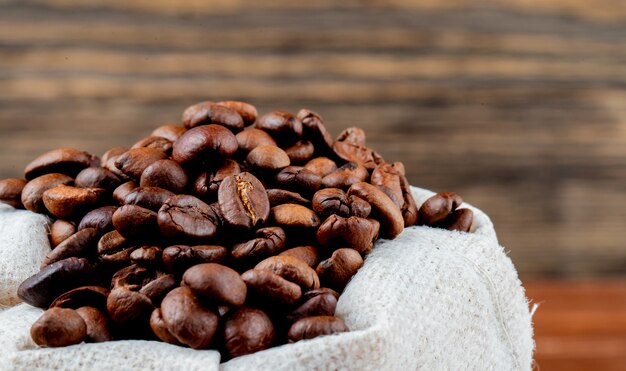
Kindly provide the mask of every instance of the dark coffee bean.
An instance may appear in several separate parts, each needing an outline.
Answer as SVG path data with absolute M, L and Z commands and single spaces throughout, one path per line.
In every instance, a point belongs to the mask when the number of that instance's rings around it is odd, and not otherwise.
M 102 188 L 110 192 L 111 192 L 121 184 L 120 179 L 112 172 L 104 168 L 98 167 L 90 167 L 82 170 L 76 177 L 75 182 L 75 186 L 83 188 Z
M 176 345 L 180 345 L 180 343 L 169 331 L 165 322 L 162 317 L 162 314 L 160 308 L 156 308 L 152 313 L 150 319 L 150 326 L 155 335 L 162 341 L 167 343 Z
M 191 129 L 184 133 L 174 144 L 172 155 L 172 159 L 177 162 L 183 164 L 194 162 L 197 163 L 208 163 L 226 157 L 231 157 L 238 149 L 237 141 L 233 133 L 225 127 L 218 125 L 206 125 Z
M 47 308 L 52 301 L 61 294 L 74 288 L 82 286 L 88 285 L 93 268 L 87 259 L 71 257 L 51 264 L 43 268 L 37 273 L 30 277 L 20 284 L 17 293 L 20 298 L 25 302 L 31 305 L 42 308 Z
M 177 193 L 183 192 L 187 186 L 188 178 L 184 170 L 177 162 L 167 159 L 165 160 L 160 160 L 153 163 L 145 169 L 140 178 L 140 186 L 145 187 L 158 187 Z
M 461 205 L 463 201 L 461 197 L 452 192 L 443 192 L 435 195 L 426 200 L 419 209 L 418 218 L 418 224 L 425 225 L 434 226 L 443 221 L 447 216 Z
M 114 273 L 111 279 L 111 288 L 124 287 L 133 291 L 138 291 L 154 278 L 155 272 L 148 268 L 133 264 L 134 265 L 125 266 Z
M 318 316 L 332 316 L 334 315 L 337 303 L 337 299 L 332 293 L 322 293 L 322 294 L 314 296 L 305 301 L 298 307 L 286 316 L 286 320 L 291 324 L 305 317 Z
M 169 198 L 174 196 L 174 193 L 162 188 L 154 187 L 137 187 L 128 192 L 122 204 L 135 205 L 158 212 L 158 211 Z
M 132 264 L 137 264 L 146 267 L 155 267 L 161 265 L 162 261 L 162 255 L 163 249 L 157 246 L 143 246 L 133 251 L 130 256 Z
M 404 205 L 404 199 L 401 184 L 400 175 L 391 164 L 384 163 L 377 166 L 373 171 L 371 177 L 371 184 L 377 187 L 391 198 L 398 207 L 402 209 Z
M 404 227 L 404 220 L 400 210 L 394 202 L 383 192 L 376 187 L 368 183 L 360 182 L 352 185 L 348 191 L 348 195 L 355 195 L 366 201 L 371 205 L 372 211 L 372 217 L 380 222 L 381 226 L 380 231 L 382 236 L 387 238 L 392 239 L 401 233 Z
M 301 140 L 284 150 L 290 159 L 291 164 L 304 163 L 310 160 L 313 156 L 315 150 L 313 144 L 309 141 Z
M 44 192 L 43 197 L 44 204 L 49 212 L 56 217 L 64 219 L 70 219 L 83 216 L 87 212 L 95 207 L 99 206 L 104 201 L 105 195 L 105 190 L 100 188 L 80 188 L 61 184 Z
M 121 146 L 117 146 L 119 147 L 115 147 L 108 150 L 102 155 L 101 160 L 101 166 L 110 170 L 108 164 L 113 160 L 124 153 L 128 150 L 128 148 Z
M 144 285 L 139 291 L 141 293 L 147 296 L 155 306 L 160 304 L 165 295 L 178 286 L 178 282 L 173 274 L 168 274 L 161 272 L 156 272 L 155 277 Z
M 370 215 L 371 211 L 371 205 L 366 201 L 359 197 L 354 195 L 348 196 L 348 200 L 350 208 L 350 215 L 362 218 L 366 218 Z
M 380 226 L 376 220 L 356 217 L 343 218 L 337 215 L 330 215 L 324 222 L 317 231 L 317 241 L 323 246 L 329 249 L 333 249 L 339 246 L 348 247 L 354 249 L 363 254 L 367 254 L 371 251 L 374 242 L 378 236 Z
M 167 139 L 173 142 L 177 140 L 183 133 L 187 131 L 187 129 L 183 127 L 177 125 L 171 124 L 166 124 L 168 125 L 163 125 L 155 129 L 151 134 L 153 136 L 162 137 Z
M 163 264 L 168 271 L 177 273 L 181 273 L 195 265 L 205 263 L 220 263 L 228 256 L 228 251 L 224 246 L 204 245 L 195 246 L 175 245 L 167 247 L 163 250 L 162 257 Z
M 473 222 L 473 214 L 472 210 L 465 208 L 461 209 L 457 209 L 449 214 L 444 220 L 437 225 L 437 227 L 446 229 L 451 230 L 467 232 L 471 230 Z
M 298 120 L 302 121 L 304 137 L 313 143 L 318 152 L 325 154 L 332 151 L 333 140 L 332 137 L 324 125 L 321 117 L 317 114 L 307 109 L 301 109 L 297 115 Z
M 27 183 L 24 179 L 11 178 L 0 180 L 0 203 L 5 203 L 10 205 L 15 208 L 24 208 L 24 205 L 22 204 L 21 197 L 22 191 Z
M 297 258 L 303 261 L 308 265 L 313 268 L 317 267 L 320 260 L 320 256 L 318 250 L 313 246 L 299 246 L 286 250 L 279 254 L 279 256 L 289 256 Z
M 311 160 L 304 165 L 304 168 L 318 175 L 323 178 L 328 175 L 337 170 L 337 166 L 335 162 L 330 159 L 326 157 L 318 157 Z
M 302 290 L 297 284 L 293 283 L 270 271 L 254 269 L 251 269 L 242 274 L 242 278 L 246 284 L 249 292 L 252 292 L 264 299 L 284 305 L 291 305 L 297 302 L 302 295 Z
M 107 310 L 113 322 L 123 325 L 127 324 L 144 323 L 147 325 L 151 314 L 154 309 L 154 306 L 149 298 L 145 295 L 139 292 L 133 291 L 125 287 L 117 287 L 112 289 L 107 299 Z
M 290 256 L 272 256 L 262 261 L 255 266 L 255 269 L 270 271 L 298 285 L 305 290 L 315 289 L 320 287 L 319 279 L 315 271 L 303 261 L 297 258 Z
M 186 286 L 190 288 L 193 293 L 199 297 L 218 303 L 225 305 L 240 306 L 244 304 L 246 298 L 247 290 L 245 283 L 236 271 L 226 266 L 214 263 L 205 263 L 196 265 L 188 269 L 184 274 L 182 279 Z
M 339 135 L 336 140 L 340 142 L 345 142 L 364 147 L 366 146 L 366 137 L 365 133 L 362 128 L 354 127 L 349 127 L 342 131 Z
M 264 312 L 259 309 L 246 307 L 242 307 L 228 313 L 225 319 L 224 328 L 224 346 L 229 357 L 234 358 L 266 349 L 271 346 L 274 339 L 274 327 L 271 320 Z
M 86 167 L 95 166 L 99 166 L 100 162 L 97 156 L 94 156 L 88 153 L 71 148 L 60 148 L 45 153 L 41 155 L 28 164 L 25 169 L 25 179 L 31 180 L 42 175 L 52 173 L 61 173 L 73 177 Z
M 100 235 L 99 231 L 94 228 L 86 228 L 77 232 L 62 242 L 46 255 L 41 263 L 41 267 L 44 267 L 58 261 L 71 257 L 89 257 L 95 255 L 96 251 L 96 248 Z
M 114 230 L 103 235 L 98 242 L 97 251 L 101 260 L 110 263 L 128 263 L 130 260 L 130 254 L 137 248 L 133 244 L 121 235 L 118 231 Z
M 33 323 L 30 331 L 31 337 L 36 344 L 42 347 L 62 347 L 80 343 L 84 341 L 86 336 L 87 328 L 85 323 L 81 316 L 73 309 L 59 308 L 51 308 L 44 312 L 40 318 Z
M 38 213 L 46 213 L 47 211 L 43 202 L 43 196 L 44 192 L 59 185 L 63 184 L 67 185 L 72 183 L 73 179 L 66 175 L 57 173 L 53 173 L 40 176 L 28 182 L 24 187 L 21 194 L 21 199 L 22 203 L 26 209 Z
M 246 129 L 236 134 L 236 138 L 239 146 L 239 151 L 244 154 L 247 154 L 251 151 L 257 147 L 269 145 L 270 146 L 277 146 L 276 142 L 269 134 L 262 130 L 254 128 L 246 128 Z
M 109 289 L 99 286 L 83 286 L 68 291 L 57 297 L 50 305 L 50 307 L 58 307 L 76 309 L 87 306 L 95 307 L 106 310 L 106 300 L 109 293 Z
M 283 204 L 271 208 L 270 215 L 271 213 L 271 219 L 278 225 L 283 227 L 300 228 L 317 228 L 320 224 L 320 220 L 313 210 L 303 206 L 295 204 Z
M 221 105 L 210 102 L 202 102 L 189 107 L 183 112 L 182 121 L 183 125 L 188 129 L 203 125 L 215 124 L 223 126 L 235 132 L 243 131 L 244 123 L 242 116 L 235 110 L 230 108 L 225 105 Z
M 379 155 L 369 148 L 357 145 L 347 142 L 336 141 L 333 145 L 333 151 L 338 157 L 348 162 L 355 162 L 363 166 L 368 170 L 372 170 L 380 163 L 384 161 Z
M 289 113 L 280 111 L 274 111 L 266 114 L 258 118 L 256 123 L 256 127 L 269 133 L 278 143 L 291 144 L 297 141 L 302 135 L 303 127 L 301 121 Z
M 316 270 L 320 278 L 321 283 L 325 286 L 332 288 L 340 292 L 343 290 L 349 281 L 363 265 L 364 263 L 362 258 L 358 251 L 348 248 L 341 248 L 334 251 L 330 258 L 320 262 Z
M 114 339 L 110 331 L 110 326 L 108 316 L 101 310 L 97 308 L 88 306 L 86 306 L 76 309 L 76 313 L 83 319 L 86 325 L 86 332 L 85 343 L 95 343 L 111 341 Z
M 49 241 L 52 248 L 57 246 L 75 233 L 76 233 L 76 227 L 74 223 L 60 219 L 59 219 L 51 224 L 50 230 Z
M 142 148 L 137 148 L 131 149 L 118 157 L 115 161 L 115 167 L 120 170 L 129 177 L 135 179 L 139 179 L 144 170 L 150 165 L 158 160 L 167 159 L 167 155 L 162 151 L 157 149 L 144 147 Z
M 288 155 L 283 150 L 276 146 L 270 145 L 262 145 L 264 146 L 259 146 L 250 151 L 246 159 L 249 165 L 253 168 L 262 172 L 277 171 L 290 165 L 290 161 Z
M 245 126 L 251 125 L 255 122 L 258 115 L 257 109 L 252 105 L 248 103 L 244 102 L 236 101 L 222 101 L 215 104 L 224 106 L 233 110 L 237 112 L 242 118 Z
M 325 176 L 322 180 L 322 185 L 327 188 L 338 188 L 347 189 L 353 184 L 360 182 L 366 181 L 369 176 L 369 174 L 366 168 L 354 162 L 348 162 L 348 163 L 340 167 L 333 172 Z
M 339 299 L 339 293 L 332 289 L 326 287 L 322 287 L 314 290 L 310 290 L 303 294 L 302 298 L 302 302 L 305 302 L 314 297 L 324 294 L 330 294 L 336 298 L 337 299 Z
M 231 256 L 235 259 L 247 259 L 264 258 L 270 256 L 275 255 L 284 249 L 285 245 L 286 235 L 283 229 L 279 227 L 267 227 L 259 229 L 255 233 L 257 238 L 241 243 L 234 245 L 231 251 Z
M 169 332 L 181 343 L 186 345 L 194 349 L 205 349 L 209 347 L 218 329 L 218 314 L 214 311 L 203 307 L 199 301 L 188 287 L 179 287 L 169 292 L 161 304 L 161 314 Z
M 229 159 L 225 159 L 217 169 L 210 171 L 200 173 L 193 185 L 194 194 L 203 199 L 216 199 L 218 190 L 221 183 L 225 178 L 239 174 L 241 171 L 239 164 L 233 160 Z
M 217 216 L 211 207 L 197 198 L 189 195 L 177 195 L 168 199 L 158 212 L 158 224 L 162 233 L 167 236 L 173 238 L 182 238 L 186 240 L 199 241 L 204 241 L 209 240 L 215 236 L 217 232 Z
M 124 183 L 119 186 L 114 190 L 112 195 L 114 200 L 123 205 L 128 194 L 134 189 L 138 187 L 138 184 L 134 181 L 129 181 L 125 183 Z
M 313 317 L 308 317 L 300 319 L 291 326 L 288 333 L 289 342 L 291 343 L 306 339 L 311 339 L 319 336 L 330 335 L 350 331 L 342 320 L 336 317 L 328 316 L 315 316 Z
M 334 214 L 342 217 L 346 217 L 350 216 L 350 210 L 349 199 L 347 195 L 343 190 L 336 188 L 327 188 L 319 190 L 315 193 L 312 199 L 312 208 L 323 220 Z
M 82 230 L 86 228 L 94 228 L 101 234 L 103 234 L 110 231 L 114 228 L 112 219 L 113 215 L 118 208 L 117 206 L 104 206 L 93 210 L 87 213 L 82 219 L 78 227 L 78 230 Z
M 267 193 L 269 201 L 271 207 L 283 204 L 291 203 L 300 205 L 308 207 L 311 205 L 311 201 L 303 197 L 298 193 L 281 189 L 267 189 Z
M 280 187 L 311 194 L 318 190 L 322 183 L 322 178 L 316 174 L 299 166 L 288 166 L 275 175 L 274 182 Z
M 404 203 L 401 210 L 405 224 L 405 228 L 416 224 L 418 219 L 418 209 L 412 193 L 410 185 L 404 173 L 404 166 L 401 162 L 397 162 L 392 164 L 392 168 L 399 174 L 400 180 L 400 184 L 403 197 Z
M 159 236 L 159 226 L 157 222 L 157 213 L 151 210 L 134 205 L 124 205 L 116 210 L 112 217 L 112 221 L 115 228 L 120 234 L 126 238 L 131 239 L 148 238 L 153 239 Z
M 130 149 L 141 148 L 151 148 L 159 150 L 167 154 L 171 154 L 173 146 L 173 141 L 163 137 L 155 136 L 149 136 L 132 145 Z
M 223 216 L 227 223 L 238 228 L 251 229 L 264 223 L 268 218 L 270 209 L 269 202 L 264 186 L 256 177 L 249 173 L 245 172 L 225 178 L 220 185 L 218 192 L 218 203 Z

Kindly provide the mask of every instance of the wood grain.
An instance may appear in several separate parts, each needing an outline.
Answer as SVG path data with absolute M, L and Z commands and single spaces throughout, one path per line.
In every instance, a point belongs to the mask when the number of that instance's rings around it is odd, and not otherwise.
M 626 215 L 626 3 L 617 0 L 583 1 L 433 1 L 396 0 L 295 2 L 283 0 L 255 1 L 84 1 L 72 0 L 0 1 L 0 177 L 19 176 L 24 166 L 39 153 L 58 146 L 75 146 L 98 154 L 115 145 L 129 145 L 161 123 L 177 122 L 184 107 L 199 100 L 243 99 L 254 103 L 261 112 L 276 109 L 296 110 L 305 106 L 321 113 L 334 135 L 354 124 L 367 130 L 370 145 L 390 160 L 403 160 L 413 184 L 439 191 L 453 190 L 492 216 L 500 238 L 523 277 L 551 276 L 556 277 L 615 275 L 626 273 L 626 252 L 622 238 Z

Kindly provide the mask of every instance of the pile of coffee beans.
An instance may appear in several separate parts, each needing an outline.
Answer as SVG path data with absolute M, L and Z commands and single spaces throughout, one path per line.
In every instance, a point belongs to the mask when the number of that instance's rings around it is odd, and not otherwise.
M 334 141 L 319 115 L 304 108 L 295 115 L 277 110 L 258 117 L 256 107 L 244 102 L 201 102 L 184 110 L 181 125 L 163 125 L 129 148 L 113 147 L 100 158 L 77 149 L 63 148 L 44 153 L 26 166 L 24 178 L 0 180 L 0 201 L 48 216 L 53 220 L 50 229 L 51 252 L 43 260 L 40 271 L 23 282 L 17 293 L 25 303 L 47 309 L 31 328 L 32 339 L 41 346 L 48 347 L 123 339 L 152 339 L 197 349 L 218 349 L 226 360 L 289 342 L 349 331 L 343 321 L 333 315 L 340 294 L 364 262 L 379 237 L 393 239 L 406 227 L 417 224 L 469 232 L 474 218 L 470 209 L 459 207 L 463 200 L 454 193 L 441 193 L 427 200 L 418 211 L 401 162 L 388 163 L 367 145 L 364 131 L 355 127 L 344 130 Z

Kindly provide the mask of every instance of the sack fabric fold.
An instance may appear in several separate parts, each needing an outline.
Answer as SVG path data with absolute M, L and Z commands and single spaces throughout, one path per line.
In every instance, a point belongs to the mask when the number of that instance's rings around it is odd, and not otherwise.
M 343 319 L 352 331 L 277 347 L 221 363 L 219 353 L 212 350 L 198 351 L 154 341 L 119 341 L 95 344 L 80 344 L 63 348 L 38 348 L 30 338 L 30 327 L 43 311 L 18 301 L 16 289 L 24 279 L 38 271 L 40 262 L 50 249 L 47 238 L 47 219 L 42 216 L 0 204 L 0 369 L 15 370 L 142 370 L 262 370 L 530 370 L 534 346 L 531 316 L 523 288 L 512 262 L 498 243 L 492 222 L 482 211 L 465 204 L 474 211 L 476 230 L 472 233 L 456 232 L 420 226 L 407 228 L 394 240 L 379 240 L 363 266 L 347 287 L 339 300 L 336 315 Z M 413 187 L 412 191 L 417 204 L 421 205 L 433 192 Z

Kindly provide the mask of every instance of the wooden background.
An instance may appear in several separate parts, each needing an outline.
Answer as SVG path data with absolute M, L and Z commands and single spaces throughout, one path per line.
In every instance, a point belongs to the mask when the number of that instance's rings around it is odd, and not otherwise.
M 322 114 L 334 135 L 351 124 L 365 128 L 370 144 L 388 159 L 404 161 L 413 184 L 439 191 L 452 190 L 489 213 L 522 278 L 620 275 L 626 273 L 626 249 L 623 242 L 626 223 L 626 1 L 618 0 L 417 1 L 401 0 L 231 1 L 106 0 L 94 1 L 64 0 L 0 1 L 0 177 L 19 176 L 25 164 L 37 154 L 57 146 L 72 146 L 100 154 L 110 147 L 131 144 L 158 125 L 179 120 L 183 108 L 199 100 L 238 99 L 253 102 L 262 112 L 275 109 L 296 111 L 304 105 Z

